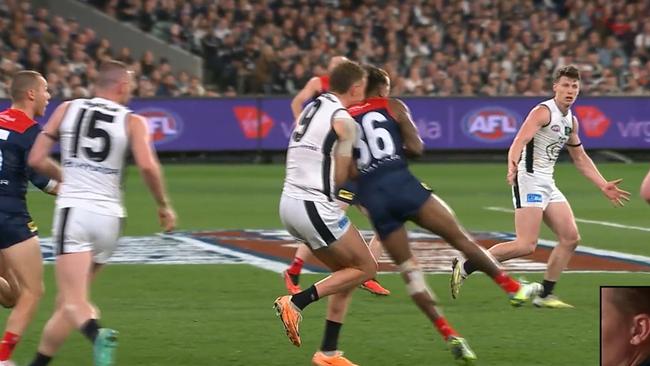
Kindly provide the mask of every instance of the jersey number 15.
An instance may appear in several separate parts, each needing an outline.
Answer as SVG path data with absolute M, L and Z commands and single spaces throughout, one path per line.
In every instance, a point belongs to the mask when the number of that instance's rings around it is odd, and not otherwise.
M 101 144 L 102 148 L 98 150 L 94 150 L 88 147 L 84 147 L 83 150 L 86 156 L 92 161 L 99 162 L 105 161 L 110 152 L 111 144 L 110 134 L 104 129 L 97 126 L 97 122 L 113 123 L 115 116 L 103 113 L 93 109 L 90 118 L 85 118 L 88 111 L 87 109 L 81 109 L 80 114 L 76 122 L 72 151 L 72 157 L 77 157 L 80 150 L 79 142 L 82 129 L 86 130 L 84 136 L 91 139 L 101 139 L 103 140 Z

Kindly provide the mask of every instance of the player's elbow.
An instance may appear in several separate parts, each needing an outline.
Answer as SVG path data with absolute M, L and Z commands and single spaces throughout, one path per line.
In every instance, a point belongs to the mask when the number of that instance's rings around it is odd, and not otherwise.
M 424 144 L 422 140 L 418 139 L 417 141 L 413 141 L 409 143 L 407 143 L 405 147 L 409 154 L 413 156 L 421 156 L 424 152 Z
M 43 165 L 44 159 L 38 154 L 33 151 L 28 156 L 27 164 L 32 168 L 38 171 L 41 166 Z

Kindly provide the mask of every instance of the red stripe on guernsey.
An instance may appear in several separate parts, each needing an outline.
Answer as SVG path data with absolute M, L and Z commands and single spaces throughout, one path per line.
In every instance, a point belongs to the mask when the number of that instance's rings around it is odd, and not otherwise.
M 352 106 L 348 108 L 348 110 L 352 117 L 369 112 L 374 110 L 385 109 L 390 113 L 388 106 L 388 98 L 369 98 L 358 104 Z
M 23 133 L 29 128 L 36 124 L 36 122 L 28 117 L 25 113 L 19 110 L 10 108 L 4 111 L 0 112 L 0 128 L 13 131 L 20 133 Z
M 328 92 L 330 87 L 329 80 L 329 76 L 327 75 L 323 76 L 320 76 L 319 78 L 321 82 L 321 93 Z

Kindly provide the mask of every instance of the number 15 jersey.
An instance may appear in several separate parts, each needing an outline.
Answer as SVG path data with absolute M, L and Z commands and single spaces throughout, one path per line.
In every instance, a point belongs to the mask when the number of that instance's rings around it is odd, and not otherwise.
M 70 102 L 66 111 L 59 129 L 61 149 L 61 162 L 63 173 L 63 182 L 57 198 L 58 208 L 79 207 L 103 215 L 122 217 L 127 216 L 122 201 L 122 192 L 121 185 L 126 153 L 129 147 L 127 131 L 127 117 L 131 110 L 115 102 L 102 98 L 96 97 L 91 99 L 76 99 Z

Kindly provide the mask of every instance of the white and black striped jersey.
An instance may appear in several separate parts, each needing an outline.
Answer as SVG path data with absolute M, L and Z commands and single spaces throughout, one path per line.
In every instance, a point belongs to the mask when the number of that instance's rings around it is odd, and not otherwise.
M 334 181 L 334 167 L 333 152 L 338 139 L 332 125 L 335 118 L 352 118 L 336 96 L 329 93 L 324 93 L 306 106 L 299 117 L 295 128 L 291 136 L 287 152 L 286 171 L 283 193 L 293 198 L 311 201 L 333 201 Z
M 554 166 L 561 151 L 568 140 L 570 135 L 573 130 L 573 116 L 570 108 L 565 115 L 560 111 L 553 98 L 540 103 L 550 110 L 550 121 L 538 130 L 531 141 L 525 147 L 521 159 L 518 166 L 518 171 L 552 176 L 554 171 Z
M 57 198 L 57 206 L 61 208 L 70 207 L 80 207 L 99 214 L 122 217 L 126 215 L 122 200 L 121 183 L 126 154 L 129 147 L 127 128 L 127 117 L 131 110 L 115 102 L 102 98 L 95 97 L 91 99 L 77 99 L 70 102 L 59 129 L 63 182 Z

